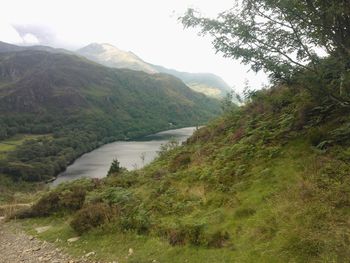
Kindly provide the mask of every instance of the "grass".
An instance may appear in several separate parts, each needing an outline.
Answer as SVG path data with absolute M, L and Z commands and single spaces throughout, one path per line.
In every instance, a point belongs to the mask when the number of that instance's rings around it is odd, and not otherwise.
M 132 231 L 121 231 L 113 224 L 98 228 L 82 235 L 80 240 L 72 244 L 67 243 L 67 239 L 77 235 L 69 224 L 72 216 L 38 218 L 21 221 L 30 234 L 34 234 L 47 241 L 54 242 L 58 239 L 62 241 L 55 243 L 77 257 L 92 251 L 96 252 L 96 260 L 104 260 L 108 261 L 115 260 L 119 262 L 163 262 L 175 263 L 190 262 L 196 263 L 211 262 L 255 262 L 258 257 L 260 262 L 282 262 L 272 253 L 279 250 L 280 244 L 274 240 L 275 231 L 273 223 L 276 207 L 267 201 L 272 196 L 284 192 L 286 185 L 292 186 L 296 184 L 300 178 L 300 162 L 306 160 L 289 158 L 301 152 L 307 157 L 311 151 L 305 141 L 296 140 L 285 146 L 283 153 L 270 161 L 267 169 L 266 162 L 257 162 L 253 169 L 255 173 L 249 179 L 250 183 L 248 187 L 241 188 L 237 193 L 237 197 L 240 201 L 240 205 L 217 207 L 213 204 L 201 206 L 185 215 L 179 216 L 175 213 L 165 216 L 161 216 L 162 225 L 170 225 L 179 220 L 187 224 L 197 223 L 201 221 L 207 223 L 207 232 L 214 232 L 221 229 L 227 230 L 231 237 L 230 245 L 220 249 L 192 246 L 194 245 L 171 246 L 165 238 L 153 235 L 139 235 Z M 182 189 L 182 194 L 194 195 L 199 199 L 221 199 L 227 195 L 214 190 L 208 192 L 202 184 L 195 185 L 186 189 L 185 181 L 174 179 L 173 185 Z M 40 234 L 35 234 L 34 227 L 52 225 L 48 231 Z M 134 190 L 146 198 L 149 191 L 149 186 L 143 186 Z M 134 254 L 128 257 L 129 248 L 133 248 Z M 183 180 L 189 179 L 184 176 Z
M 23 221 L 19 221 L 27 232 L 32 235 L 50 242 L 54 242 L 58 246 L 64 249 L 69 253 L 77 257 L 81 257 L 87 253 L 92 251 L 96 252 L 95 260 L 102 260 L 109 261 L 114 260 L 121 263 L 132 262 L 159 262 L 180 263 L 187 262 L 200 263 L 223 262 L 232 262 L 232 258 L 237 254 L 232 250 L 210 249 L 200 248 L 188 246 L 178 247 L 171 246 L 159 238 L 150 238 L 130 232 L 122 233 L 116 233 L 113 231 L 107 231 L 109 234 L 106 233 L 106 229 L 97 229 L 88 233 L 83 235 L 79 240 L 70 244 L 66 240 L 77 235 L 70 227 L 67 221 L 57 217 L 51 217 L 51 218 L 31 219 Z M 48 225 L 53 226 L 48 230 L 38 235 L 34 228 Z M 130 247 L 134 251 L 133 255 L 128 256 Z

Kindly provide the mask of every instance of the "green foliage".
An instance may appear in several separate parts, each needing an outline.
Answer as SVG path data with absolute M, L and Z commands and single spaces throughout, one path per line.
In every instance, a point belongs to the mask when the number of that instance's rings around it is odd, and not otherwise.
M 120 164 L 118 160 L 117 159 L 113 159 L 112 163 L 108 172 L 107 175 L 108 176 L 112 174 L 118 174 L 121 170 Z
M 87 183 L 88 180 L 79 180 L 72 184 L 64 184 L 60 185 L 60 187 L 45 194 L 30 208 L 22 211 L 21 211 L 13 216 L 18 218 L 39 217 L 44 217 L 52 215 L 52 214 L 77 211 L 82 207 L 85 201 L 86 193 L 87 191 L 91 191 L 95 186 L 93 184 Z
M 164 155 L 168 152 L 174 149 L 179 146 L 179 142 L 174 138 L 173 138 L 171 139 L 167 142 L 168 143 L 163 144 L 160 146 L 160 150 L 158 151 L 158 155 L 160 156 Z
M 309 132 L 309 138 L 310 142 L 313 146 L 317 146 L 323 141 L 326 139 L 327 134 L 323 129 L 317 128 L 312 128 Z
M 234 92 L 232 91 L 228 93 L 227 93 L 225 97 L 221 100 L 221 107 L 223 112 L 225 113 L 229 113 L 233 110 L 237 108 L 237 106 L 234 102 Z
M 349 3 L 345 1 L 327 1 L 321 0 L 312 2 L 306 1 L 274 1 L 264 0 L 260 1 L 246 0 L 236 4 L 232 9 L 220 14 L 217 19 L 201 18 L 193 9 L 189 9 L 186 15 L 180 18 L 185 27 L 200 27 L 203 34 L 210 33 L 214 38 L 214 47 L 226 56 L 241 59 L 243 63 L 251 63 L 254 71 L 263 69 L 273 73 L 277 78 L 286 78 L 292 71 L 294 66 L 314 70 L 313 66 L 319 61 L 315 50 L 317 46 L 322 47 L 330 54 L 336 54 L 339 59 L 346 61 L 349 56 L 349 34 L 346 30 L 349 13 Z
M 105 223 L 110 220 L 111 220 L 112 216 L 111 208 L 107 205 L 103 203 L 94 203 L 96 204 L 92 204 L 88 205 L 77 212 L 70 223 L 71 226 L 77 233 L 82 234 Z
M 215 19 L 203 17 L 194 10 L 190 8 L 185 15 L 179 18 L 185 27 L 199 27 L 202 35 L 209 34 L 214 38 L 213 43 L 214 48 L 226 57 L 238 59 L 245 64 L 250 64 L 252 69 L 256 72 L 262 70 L 268 73 L 271 79 L 277 82 L 294 83 L 304 86 L 321 103 L 328 99 L 336 104 L 348 107 L 350 103 L 350 67 L 349 63 L 350 57 L 350 34 L 348 28 L 350 13 L 350 2 L 345 0 L 339 1 L 335 0 L 329 1 L 324 0 L 310 1 L 306 0 L 296 1 L 283 0 L 279 1 L 263 0 L 244 0 L 235 2 L 232 8 L 222 13 Z M 318 48 L 322 48 L 329 57 L 321 58 Z
M 256 210 L 252 208 L 238 208 L 235 212 L 234 216 L 237 218 L 243 218 L 251 216 L 255 214 L 256 212 Z

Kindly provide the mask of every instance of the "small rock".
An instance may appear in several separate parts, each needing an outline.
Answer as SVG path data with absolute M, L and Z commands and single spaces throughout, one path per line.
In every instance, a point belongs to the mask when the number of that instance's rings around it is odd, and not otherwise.
M 66 241 L 69 243 L 75 242 L 79 240 L 81 238 L 79 237 L 72 237 L 74 238 L 70 238 Z
M 85 257 L 89 257 L 95 255 L 95 252 L 90 252 L 86 254 Z
M 37 248 L 33 248 L 32 251 L 38 251 L 42 248 L 40 247 L 35 247 Z
M 30 241 L 34 240 L 34 236 L 30 236 L 28 237 Z
M 38 232 L 36 233 L 42 233 L 46 231 L 52 227 L 50 226 L 46 226 L 42 227 L 39 227 L 34 229 Z

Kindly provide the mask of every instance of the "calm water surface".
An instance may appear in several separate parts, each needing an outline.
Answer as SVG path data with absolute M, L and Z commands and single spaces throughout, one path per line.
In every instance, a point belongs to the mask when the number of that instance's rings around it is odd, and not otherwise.
M 156 157 L 161 145 L 166 143 L 173 138 L 180 142 L 185 141 L 188 137 L 192 135 L 196 128 L 194 127 L 188 127 L 186 128 L 170 130 L 161 132 L 147 136 L 137 141 L 118 141 L 104 145 L 90 152 L 85 154 L 79 158 L 63 172 L 59 174 L 56 180 L 51 185 L 56 185 L 62 182 L 76 179 L 84 177 L 97 178 L 105 177 L 114 158 L 117 158 L 121 165 L 129 170 L 138 169 L 151 162 Z

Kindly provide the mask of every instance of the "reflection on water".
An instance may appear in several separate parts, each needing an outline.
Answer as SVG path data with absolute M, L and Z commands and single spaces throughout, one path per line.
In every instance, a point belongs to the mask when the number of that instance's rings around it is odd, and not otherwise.
M 189 127 L 185 128 L 165 131 L 147 136 L 136 141 L 118 141 L 104 145 L 97 149 L 85 154 L 76 160 L 72 165 L 68 166 L 67 170 L 61 173 L 58 177 L 51 185 L 56 185 L 62 182 L 76 179 L 84 177 L 99 178 L 105 177 L 114 158 L 117 158 L 121 165 L 129 170 L 138 169 L 151 162 L 157 156 L 157 152 L 162 144 L 166 143 L 173 138 L 180 142 L 184 141 L 193 133 L 196 128 L 194 127 Z

